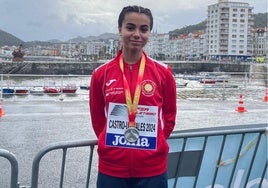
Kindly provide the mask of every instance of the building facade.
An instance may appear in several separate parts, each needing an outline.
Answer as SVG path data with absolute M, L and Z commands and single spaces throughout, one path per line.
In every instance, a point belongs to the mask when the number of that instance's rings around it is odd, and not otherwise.
M 259 62 L 263 63 L 265 60 L 266 55 L 267 57 L 268 51 L 268 28 L 266 27 L 264 28 L 257 28 L 252 31 L 253 35 L 253 55 L 254 53 L 253 61 L 258 62 Z
M 252 12 L 253 8 L 248 3 L 236 2 L 230 2 L 227 0 L 219 0 L 218 3 L 208 6 L 207 27 L 206 31 L 208 39 L 208 54 L 210 59 L 218 59 L 239 60 L 243 60 L 253 55 L 253 44 L 251 31 L 253 28 L 253 14 Z

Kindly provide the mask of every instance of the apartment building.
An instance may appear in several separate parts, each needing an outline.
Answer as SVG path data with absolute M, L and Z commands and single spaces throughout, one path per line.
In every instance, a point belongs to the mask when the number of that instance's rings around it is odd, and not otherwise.
M 154 58 L 162 60 L 206 60 L 207 52 L 207 40 L 205 31 L 197 31 L 199 32 L 183 34 L 177 36 L 169 37 L 171 36 L 167 33 L 163 34 L 152 33 L 152 34 L 149 41 L 145 47 L 145 50 L 148 55 Z
M 154 58 L 161 59 L 165 59 L 168 55 L 170 51 L 169 38 L 169 34 L 167 33 L 162 33 L 160 34 L 156 32 L 153 32 L 151 35 L 149 40 L 144 49 L 148 55 Z
M 259 28 L 253 29 L 252 34 L 253 32 L 253 52 L 255 60 L 258 61 L 262 61 L 263 58 L 267 56 L 268 52 L 268 28 L 266 27 L 264 28 Z M 257 60 L 256 59 L 257 57 Z
M 248 3 L 238 2 L 230 2 L 227 0 L 219 0 L 218 3 L 214 4 L 208 6 L 207 26 L 208 48 L 208 54 L 210 59 L 223 60 L 221 59 L 234 60 L 242 60 L 242 61 L 248 57 L 252 56 L 253 52 L 252 37 L 251 31 L 253 27 L 253 14 L 252 12 L 253 8 Z
M 256 37 L 252 31 L 254 22 L 253 21 L 253 8 L 248 3 L 236 2 L 230 2 L 227 0 L 219 0 L 218 3 L 208 6 L 207 26 L 206 31 L 200 31 L 193 33 L 189 33 L 171 37 L 167 34 L 161 34 L 153 33 L 145 49 L 146 49 L 147 53 L 153 57 L 159 57 L 160 53 L 165 59 L 172 60 L 208 60 L 231 61 L 237 62 L 238 61 L 245 61 L 247 58 L 255 55 L 253 48 L 254 41 Z M 268 39 L 257 39 L 266 41 Z M 263 35 L 259 36 L 263 38 Z

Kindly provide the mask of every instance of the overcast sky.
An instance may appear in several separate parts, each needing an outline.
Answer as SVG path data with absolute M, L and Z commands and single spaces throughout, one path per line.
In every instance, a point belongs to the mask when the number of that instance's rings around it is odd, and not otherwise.
M 164 33 L 184 26 L 196 24 L 206 19 L 208 5 L 215 4 L 219 0 L 0 0 L 0 29 L 9 33 L 25 41 L 39 40 L 44 41 L 54 39 L 58 39 L 63 41 L 80 36 L 84 37 L 89 36 L 97 36 L 106 32 L 113 33 L 117 33 L 117 23 L 118 15 L 122 8 L 127 5 L 140 5 L 151 9 L 154 17 L 154 26 L 153 30 L 159 33 Z M 254 7 L 254 13 L 262 13 L 267 12 L 267 0 L 240 0 L 240 2 L 245 2 Z M 229 0 L 233 2 L 238 0 Z

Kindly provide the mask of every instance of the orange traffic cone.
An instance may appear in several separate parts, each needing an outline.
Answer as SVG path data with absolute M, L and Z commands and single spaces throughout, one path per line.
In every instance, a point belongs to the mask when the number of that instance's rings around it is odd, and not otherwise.
M 268 89 L 266 89 L 266 94 L 263 99 L 264 102 L 268 102 Z
M 4 114 L 4 112 L 2 108 L 1 101 L 0 104 L 0 116 L 1 118 Z
M 244 106 L 244 103 L 242 98 L 243 98 L 242 94 L 240 94 L 240 98 L 238 103 L 239 103 L 237 108 L 236 111 L 242 113 L 243 112 L 247 112 L 247 111 Z

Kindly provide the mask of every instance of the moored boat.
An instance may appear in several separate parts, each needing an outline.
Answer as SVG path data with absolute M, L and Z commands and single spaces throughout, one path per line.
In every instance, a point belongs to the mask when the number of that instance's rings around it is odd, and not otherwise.
M 230 75 L 219 75 L 215 77 L 215 81 L 219 83 L 225 83 L 229 82 L 229 79 L 231 79 Z
M 60 93 L 60 89 L 56 87 L 52 86 L 44 86 L 43 89 L 44 89 L 44 93 L 51 94 L 56 94 Z
M 227 83 L 228 81 L 228 79 L 224 78 L 216 78 L 215 81 L 221 83 Z
M 10 88 L 3 88 L 2 91 L 3 94 L 12 94 L 16 91 L 14 89 Z
M 3 96 L 10 96 L 14 94 L 15 90 L 11 88 L 3 88 L 2 91 Z
M 203 76 L 199 75 L 184 75 L 183 78 L 185 80 L 196 81 L 200 80 Z
M 80 85 L 80 89 L 85 90 L 89 90 L 90 86 L 86 85 Z
M 216 80 L 214 79 L 200 79 L 199 82 L 203 84 L 215 84 L 216 82 Z
M 30 88 L 30 90 L 29 90 L 31 94 L 40 95 L 44 94 L 44 88 L 42 87 L 32 87 L 34 88 Z
M 15 94 L 22 95 L 27 95 L 29 91 L 29 89 L 25 88 L 16 88 L 15 90 Z
M 176 87 L 178 88 L 182 88 L 187 87 L 188 82 L 183 83 L 179 82 L 176 82 Z
M 75 84 L 69 84 L 64 87 L 60 88 L 60 92 L 70 94 L 75 94 L 78 88 Z

